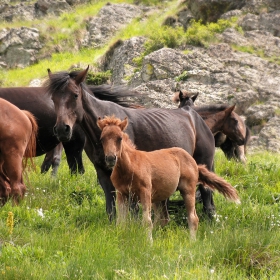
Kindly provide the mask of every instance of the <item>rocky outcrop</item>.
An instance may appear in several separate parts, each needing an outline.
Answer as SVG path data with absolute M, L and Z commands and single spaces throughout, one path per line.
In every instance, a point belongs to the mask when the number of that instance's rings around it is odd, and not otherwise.
M 251 128 L 253 136 L 249 150 L 266 149 L 276 152 L 280 152 L 280 68 L 279 64 L 280 50 L 280 0 L 193 0 L 181 1 L 179 12 L 165 19 L 164 24 L 175 27 L 180 26 L 187 30 L 192 19 L 199 19 L 203 21 L 215 21 L 220 18 L 227 19 L 237 16 L 239 28 L 229 28 L 216 36 L 219 43 L 213 44 L 206 48 L 194 46 L 180 46 L 176 49 L 162 48 L 144 56 L 140 67 L 138 63 L 145 50 L 145 37 L 133 37 L 127 40 L 119 40 L 109 47 L 104 57 L 100 59 L 98 71 L 112 71 L 111 82 L 115 84 L 126 84 L 142 93 L 146 94 L 141 101 L 146 107 L 155 107 L 174 108 L 178 106 L 171 101 L 175 91 L 184 90 L 194 94 L 199 93 L 196 104 L 223 103 L 236 104 L 236 112 L 245 117 L 247 125 Z M 115 35 L 120 30 L 125 27 L 136 18 L 145 18 L 145 13 L 154 11 L 149 8 L 138 5 L 126 4 L 113 4 L 109 3 L 101 9 L 97 15 L 86 20 L 86 30 L 80 30 L 81 38 L 80 45 L 86 47 L 104 47 Z M 0 31 L 0 67 L 23 67 L 36 61 L 36 54 L 41 47 L 38 30 L 22 28 Z M 57 15 L 64 11 L 71 10 L 74 4 L 86 2 L 86 0 L 75 1 L 71 0 L 52 1 L 40 0 L 34 4 L 34 14 L 30 6 L 29 17 L 42 17 L 50 13 Z M 0 5 L 0 17 L 7 13 L 7 1 Z M 18 9 L 24 7 L 22 3 L 14 6 Z M 27 39 L 22 38 L 23 33 L 27 35 Z M 27 0 L 24 5 L 30 5 Z M 20 11 L 15 9 L 15 15 Z M 15 20 L 11 15 L 9 20 Z
M 0 5 L 0 20 L 10 22 L 17 20 L 31 21 L 37 18 L 41 18 L 50 15 L 55 15 L 57 16 L 64 12 L 71 11 L 72 7 L 78 4 L 86 3 L 90 0 L 38 0 L 37 2 L 26 0 L 20 2 L 22 3 L 15 4 L 11 1 L 4 0 Z
M 42 46 L 39 40 L 39 33 L 38 29 L 32 28 L 23 27 L 19 28 L 4 29 L 0 30 L 0 68 L 13 68 L 18 67 L 22 68 L 32 64 L 37 61 L 36 55 L 37 55 Z
M 97 16 L 92 18 L 87 21 L 87 31 L 85 36 L 83 40 L 83 45 L 89 47 L 99 47 L 107 43 L 111 37 L 115 35 L 117 31 L 122 28 L 138 16 L 140 16 L 143 10 L 140 6 L 138 6 L 127 4 L 111 4 L 108 2 L 99 12 Z

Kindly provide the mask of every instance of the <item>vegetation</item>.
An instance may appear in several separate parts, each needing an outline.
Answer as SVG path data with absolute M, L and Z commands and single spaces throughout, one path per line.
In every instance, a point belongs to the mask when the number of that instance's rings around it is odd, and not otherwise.
M 238 189 L 242 202 L 240 206 L 227 201 L 218 193 L 214 197 L 218 213 L 212 223 L 202 217 L 201 205 L 197 204 L 197 211 L 200 218 L 197 241 L 190 241 L 185 219 L 180 219 L 173 215 L 170 224 L 165 229 L 157 228 L 153 230 L 154 242 L 152 247 L 147 240 L 145 232 L 142 228 L 140 220 L 130 220 L 126 228 L 119 228 L 109 223 L 105 211 L 105 201 L 103 192 L 97 182 L 95 171 L 89 160 L 85 157 L 86 174 L 70 177 L 65 155 L 56 178 L 51 178 L 49 173 L 41 176 L 39 167 L 44 157 L 36 158 L 37 170 L 28 172 L 28 193 L 19 206 L 12 206 L 10 202 L 1 209 L 0 216 L 0 279 L 154 279 L 279 279 L 280 244 L 280 216 L 279 212 L 280 186 L 279 180 L 280 174 L 279 155 L 264 153 L 249 155 L 247 166 L 231 161 L 227 161 L 222 152 L 218 151 L 215 160 L 216 171 Z

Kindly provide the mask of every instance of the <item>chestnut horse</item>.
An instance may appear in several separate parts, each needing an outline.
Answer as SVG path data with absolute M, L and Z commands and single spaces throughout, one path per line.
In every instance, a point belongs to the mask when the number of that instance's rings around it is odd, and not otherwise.
M 0 98 L 0 131 L 1 129 L 0 138 L 0 201 L 3 206 L 11 196 L 15 205 L 23 198 L 26 191 L 26 187 L 23 182 L 22 174 L 27 165 L 27 159 L 30 158 L 32 163 L 32 159 L 36 154 L 36 137 L 38 128 L 37 123 L 34 117 L 30 112 L 22 110 L 4 99 Z
M 244 121 L 238 114 L 234 112 L 235 106 L 236 105 L 232 106 L 224 104 L 215 104 L 199 106 L 194 106 L 194 102 L 199 94 L 192 96 L 187 92 L 180 91 L 175 93 L 173 100 L 174 102 L 179 103 L 179 108 L 183 109 L 187 106 L 191 106 L 204 120 L 214 135 L 215 139 L 215 146 L 221 148 L 228 159 L 234 158 L 237 159 L 243 163 L 246 163 L 246 146 L 249 142 L 250 136 L 250 130 L 246 125 Z
M 199 182 L 213 190 L 217 190 L 227 198 L 239 203 L 238 196 L 236 190 L 222 178 L 218 177 L 215 173 L 208 171 L 205 165 L 198 165 L 190 154 L 181 148 L 175 147 L 167 149 L 162 149 L 148 152 L 136 150 L 128 135 L 124 132 L 128 125 L 128 121 L 127 116 L 123 121 L 113 116 L 98 119 L 97 124 L 101 131 L 101 135 L 100 139 L 103 147 L 107 166 L 113 170 L 110 178 L 117 192 L 117 223 L 122 222 L 125 218 L 128 208 L 130 199 L 141 203 L 143 208 L 143 221 L 148 228 L 150 239 L 153 226 L 151 216 L 151 207 L 154 206 L 156 219 L 160 219 L 162 225 L 164 225 L 169 221 L 167 211 L 158 211 L 166 209 L 161 207 L 162 203 L 166 200 L 178 189 L 182 195 L 187 213 L 187 218 L 191 236 L 194 237 L 198 226 L 198 220 L 195 207 L 195 201 L 196 185 Z
M 182 148 L 192 155 L 198 164 L 205 164 L 210 171 L 213 171 L 213 163 L 215 151 L 214 138 L 210 130 L 202 119 L 190 106 L 188 110 L 175 109 L 171 110 L 161 108 L 139 109 L 138 110 L 122 107 L 114 103 L 100 100 L 91 95 L 87 86 L 83 83 L 86 77 L 88 68 L 75 75 L 67 72 L 61 72 L 50 74 L 49 79 L 46 83 L 47 91 L 53 100 L 57 118 L 54 131 L 60 141 L 69 141 L 72 136 L 74 125 L 78 123 L 85 133 L 88 141 L 86 142 L 87 154 L 94 164 L 99 182 L 104 191 L 106 199 L 106 208 L 109 218 L 113 218 L 115 213 L 115 192 L 110 177 L 112 171 L 107 167 L 103 150 L 100 140 L 100 130 L 97 126 L 96 122 L 99 116 L 103 116 L 113 114 L 120 118 L 129 117 L 130 121 L 127 132 L 132 140 L 140 150 L 150 151 L 163 148 L 178 147 Z M 215 208 L 211 190 L 200 185 L 199 187 L 203 203 L 203 210 L 210 218 L 214 214 Z

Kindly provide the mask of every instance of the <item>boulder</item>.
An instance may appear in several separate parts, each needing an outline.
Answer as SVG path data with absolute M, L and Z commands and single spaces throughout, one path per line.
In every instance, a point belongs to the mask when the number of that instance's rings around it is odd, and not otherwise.
M 23 27 L 19 28 L 4 29 L 0 30 L 0 62 L 3 67 L 11 68 L 16 67 L 25 67 L 34 63 L 37 61 L 36 55 L 37 55 L 42 46 L 39 40 L 39 33 L 38 29 L 32 28 Z

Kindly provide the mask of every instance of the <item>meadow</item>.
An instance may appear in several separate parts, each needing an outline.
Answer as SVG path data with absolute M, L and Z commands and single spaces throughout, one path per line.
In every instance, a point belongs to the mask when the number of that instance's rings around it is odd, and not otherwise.
M 137 219 L 129 219 L 126 227 L 117 227 L 114 223 L 110 223 L 105 212 L 105 201 L 102 189 L 98 184 L 94 167 L 84 155 L 86 170 L 85 175 L 70 176 L 67 164 L 64 156 L 56 178 L 51 178 L 50 172 L 44 175 L 40 174 L 40 167 L 43 157 L 36 158 L 36 170 L 29 170 L 24 178 L 29 188 L 26 196 L 19 206 L 13 206 L 10 201 L 0 210 L 0 279 L 207 279 L 279 279 L 280 275 L 278 268 L 280 257 L 280 213 L 279 209 L 280 191 L 280 155 L 271 154 L 264 152 L 248 155 L 248 162 L 246 166 L 236 162 L 226 160 L 222 152 L 218 150 L 215 157 L 216 172 L 230 182 L 239 192 L 242 203 L 238 205 L 225 200 L 218 192 L 214 196 L 217 212 L 213 222 L 203 218 L 201 205 L 197 203 L 197 211 L 200 218 L 200 222 L 196 241 L 190 241 L 183 208 L 178 215 L 172 214 L 170 223 L 164 228 L 154 228 L 153 233 L 154 241 L 152 246 L 147 240 L 145 231 L 141 226 L 141 216 Z M 172 199 L 178 199 L 180 195 L 176 194 Z

